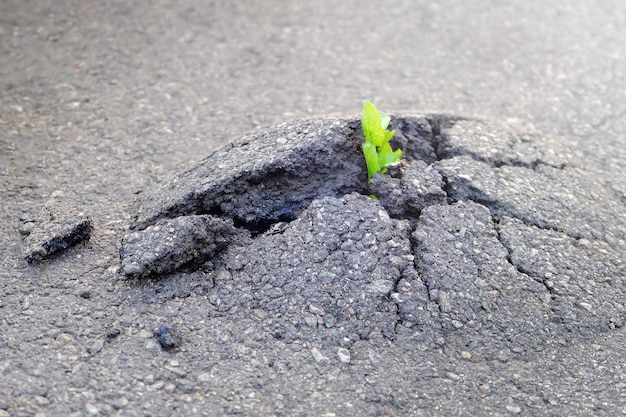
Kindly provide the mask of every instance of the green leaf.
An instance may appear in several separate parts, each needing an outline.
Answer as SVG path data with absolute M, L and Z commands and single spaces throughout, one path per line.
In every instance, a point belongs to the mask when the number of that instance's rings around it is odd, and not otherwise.
M 385 130 L 382 126 L 382 120 L 380 115 L 375 106 L 370 102 L 365 102 L 362 119 L 362 125 L 365 138 L 366 141 L 372 143 L 378 147 L 382 145 L 385 139 Z
M 378 172 L 380 167 L 378 154 L 376 148 L 372 143 L 368 142 L 363 142 L 362 147 L 368 171 L 368 186 L 370 181 L 374 174 Z
M 393 137 L 395 134 L 395 130 L 391 131 L 385 131 L 384 134 L 384 143 L 388 143 Z
M 390 120 L 390 116 L 385 113 L 381 112 L 378 112 L 381 119 L 381 125 L 384 131 L 385 130 L 388 128 L 391 118 Z
M 366 162 L 368 173 L 368 187 L 373 176 L 377 173 L 385 174 L 388 171 L 386 167 L 398 161 L 402 155 L 402 151 L 399 149 L 394 152 L 388 143 L 394 136 L 396 130 L 388 131 L 387 129 L 390 123 L 390 116 L 377 110 L 375 106 L 370 102 L 365 102 L 362 117 L 362 127 L 365 140 L 362 145 L 363 152 Z

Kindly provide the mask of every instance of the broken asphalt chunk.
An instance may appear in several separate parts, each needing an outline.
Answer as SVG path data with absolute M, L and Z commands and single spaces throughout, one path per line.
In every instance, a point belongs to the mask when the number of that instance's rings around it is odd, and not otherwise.
M 33 226 L 28 229 L 28 236 L 24 239 L 25 249 L 25 260 L 29 263 L 39 262 L 50 257 L 56 253 L 66 249 L 76 243 L 90 239 L 92 228 L 92 224 L 90 219 L 82 215 L 72 216 L 64 216 L 57 219 L 53 219 L 38 223 L 29 222 Z
M 147 276 L 154 273 L 158 274 L 172 272 L 183 265 L 194 261 L 201 262 L 210 258 L 228 245 L 234 238 L 247 236 L 247 232 L 239 230 L 233 226 L 232 220 L 224 220 L 208 215 L 193 215 L 180 217 L 173 219 L 161 219 L 154 225 L 143 230 L 130 233 L 123 242 L 120 252 L 122 273 L 126 276 L 138 278 Z

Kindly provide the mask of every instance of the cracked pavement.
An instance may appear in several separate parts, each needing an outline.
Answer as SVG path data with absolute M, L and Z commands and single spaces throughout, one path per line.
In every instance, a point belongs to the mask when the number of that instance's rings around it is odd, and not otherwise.
M 537 2 L 388 1 L 384 6 L 353 1 L 276 3 L 254 0 L 235 3 L 157 0 L 152 2 L 0 1 L 0 407 L 0 416 L 309 415 L 541 415 L 612 416 L 625 414 L 624 256 L 626 191 L 624 4 L 614 0 L 585 0 L 572 4 Z M 394 116 L 395 143 L 405 150 L 406 161 L 371 182 L 379 201 L 367 199 L 356 116 L 365 99 Z M 120 265 L 120 246 L 127 263 L 142 261 L 142 267 Z
M 435 116 L 394 116 L 391 126 L 401 132 L 394 141 L 404 149 L 405 161 L 373 179 L 371 190 L 380 199 L 374 203 L 363 188 L 364 167 L 357 164 L 361 133 L 356 119 L 297 121 L 254 132 L 233 145 L 213 153 L 194 167 L 146 194 L 130 237 L 122 245 L 121 253 L 150 254 L 161 253 L 162 228 L 145 227 L 163 217 L 179 216 L 167 223 L 179 238 L 170 250 L 196 257 L 195 264 L 209 263 L 200 269 L 214 284 L 211 303 L 223 311 L 239 308 L 269 311 L 280 324 L 272 332 L 289 341 L 321 339 L 323 346 L 345 344 L 349 347 L 358 339 L 418 334 L 431 340 L 451 334 L 490 357 L 502 349 L 536 349 L 536 343 L 564 331 L 589 336 L 599 330 L 621 329 L 626 316 L 623 254 L 626 250 L 624 209 L 618 200 L 599 203 L 581 191 L 575 176 L 585 175 L 557 150 L 539 147 L 542 135 L 497 123 Z M 215 239 L 188 240 L 189 230 L 175 224 L 203 213 L 214 213 L 205 217 L 235 222 L 244 232 L 232 227 L 229 249 L 222 255 L 203 252 Z M 130 277 L 174 269 L 165 253 L 148 264 L 138 265 L 131 256 L 122 259 L 122 272 Z M 281 233 L 271 232 L 272 224 L 281 221 Z

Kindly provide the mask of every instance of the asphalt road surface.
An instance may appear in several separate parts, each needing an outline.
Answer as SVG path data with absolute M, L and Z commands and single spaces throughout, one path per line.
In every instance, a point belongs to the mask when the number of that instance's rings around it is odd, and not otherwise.
M 626 415 L 626 249 L 626 4 L 617 1 L 523 2 L 391 1 L 380 4 L 357 2 L 188 1 L 108 2 L 3 0 L 0 11 L 0 416 L 317 415 L 496 415 L 607 416 Z M 415 179 L 431 186 L 389 206 L 356 194 L 352 180 L 340 186 L 345 195 L 314 195 L 284 218 L 269 210 L 273 229 L 245 231 L 216 258 L 176 273 L 143 279 L 124 277 L 119 250 L 147 206 L 155 216 L 135 230 L 146 230 L 159 219 L 173 217 L 173 239 L 183 239 L 187 215 L 223 215 L 241 224 L 254 184 L 272 189 L 272 178 L 254 170 L 292 161 L 236 148 L 220 156 L 226 172 L 202 158 L 256 128 L 288 123 L 245 136 L 273 140 L 293 136 L 307 142 L 318 131 L 339 145 L 348 143 L 365 99 L 393 115 L 403 139 L 424 141 L 399 174 L 378 185 L 379 194 L 392 196 Z M 26 262 L 32 240 L 80 223 L 88 217 L 91 238 L 42 261 Z M 225 203 L 211 211 L 175 194 L 186 188 L 195 192 L 210 182 Z M 176 182 L 178 173 L 206 167 L 207 183 Z M 367 264 L 368 277 L 347 275 L 350 263 Z M 406 115 L 445 114 L 453 117 L 414 119 Z M 333 239 L 339 239 L 328 252 L 315 252 Z M 347 164 L 345 175 L 360 174 Z M 319 279 L 306 286 L 301 277 Z M 317 122 L 292 122 L 313 117 Z

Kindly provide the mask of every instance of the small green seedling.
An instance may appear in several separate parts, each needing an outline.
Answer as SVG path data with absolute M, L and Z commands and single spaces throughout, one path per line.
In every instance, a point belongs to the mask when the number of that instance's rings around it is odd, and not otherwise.
M 395 134 L 395 130 L 387 131 L 390 121 L 390 117 L 386 114 L 378 111 L 376 107 L 370 102 L 365 102 L 364 105 L 362 119 L 362 129 L 365 137 L 365 141 L 362 145 L 363 152 L 366 162 L 368 173 L 368 179 L 367 183 L 369 188 L 372 177 L 378 173 L 384 174 L 387 170 L 388 166 L 398 161 L 402 155 L 402 150 L 398 149 L 394 151 L 388 143 Z

